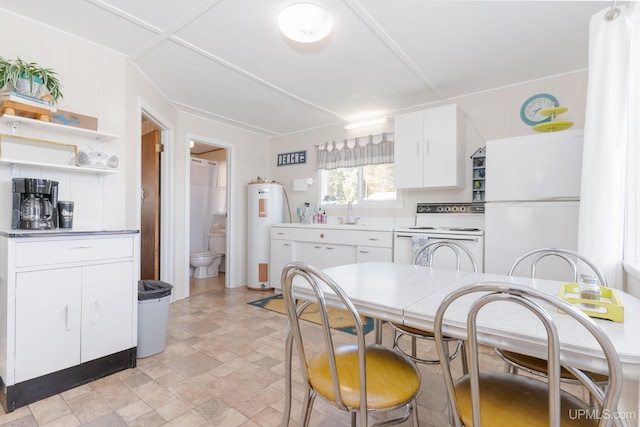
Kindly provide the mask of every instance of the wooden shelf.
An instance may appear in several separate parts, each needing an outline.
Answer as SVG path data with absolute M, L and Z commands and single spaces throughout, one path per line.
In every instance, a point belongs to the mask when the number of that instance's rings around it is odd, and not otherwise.
M 50 131 L 80 136 L 93 138 L 104 141 L 112 140 L 120 137 L 118 135 L 110 134 L 87 129 L 70 126 L 39 120 L 23 117 L 5 114 L 0 117 L 0 123 L 3 123 L 9 126 L 13 123 L 17 123 L 24 124 L 30 127 L 44 129 Z M 14 133 L 10 131 L 9 133 Z
M 84 167 L 68 165 L 61 165 L 49 164 L 38 162 L 34 162 L 19 160 L 4 159 L 0 159 L 0 164 L 11 166 L 31 166 L 44 168 L 56 170 L 60 170 L 73 172 L 95 174 L 99 175 L 104 174 L 114 174 L 118 172 L 117 170 L 109 169 L 105 169 Z

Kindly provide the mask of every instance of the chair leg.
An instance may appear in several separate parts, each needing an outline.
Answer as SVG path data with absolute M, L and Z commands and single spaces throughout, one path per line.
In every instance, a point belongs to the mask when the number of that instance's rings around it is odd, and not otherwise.
M 461 341 L 460 340 L 458 345 L 461 347 L 459 349 L 462 366 L 462 370 L 464 375 L 468 375 L 468 362 L 465 342 Z
M 309 425 L 310 419 L 311 414 L 316 393 L 311 391 L 307 386 L 305 393 L 303 406 L 301 412 L 301 421 L 302 421 L 301 425 L 305 427 Z
M 412 417 L 413 427 L 419 427 L 418 407 L 417 400 L 416 398 L 411 404 Z
M 417 340 L 415 337 L 411 337 L 411 353 L 414 358 L 416 357 L 417 351 Z

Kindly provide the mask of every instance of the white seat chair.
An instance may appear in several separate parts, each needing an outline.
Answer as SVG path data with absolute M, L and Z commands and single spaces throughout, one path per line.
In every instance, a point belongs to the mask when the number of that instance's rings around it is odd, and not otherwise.
M 304 263 L 294 262 L 284 267 L 282 275 L 282 291 L 289 322 L 289 330 L 299 357 L 305 390 L 301 418 L 302 425 L 308 426 L 315 397 L 320 396 L 340 409 L 351 413 L 351 423 L 354 427 L 358 417 L 360 426 L 368 426 L 368 413 L 405 408 L 405 412 L 395 419 L 383 421 L 377 425 L 391 425 L 403 422 L 412 417 L 414 427 L 418 427 L 418 418 L 416 398 L 420 388 L 420 374 L 414 363 L 399 352 L 376 344 L 366 344 L 361 318 L 348 297 L 333 280 L 317 268 Z M 332 298 L 332 307 L 343 309 L 355 326 L 356 335 L 349 342 L 345 342 L 345 333 L 331 330 L 325 294 L 331 294 L 338 298 Z M 320 313 L 320 334 L 317 327 L 301 326 L 300 317 L 309 309 Z M 302 301 L 297 298 L 295 289 L 297 285 L 311 288 L 315 297 L 313 301 Z M 289 405 L 286 406 L 283 425 L 288 424 Z M 334 334 L 340 334 L 340 345 L 336 345 Z M 291 374 L 288 370 L 285 377 L 290 381 Z M 287 354 L 291 350 L 287 342 Z
M 479 283 L 458 289 L 444 298 L 435 316 L 434 326 L 438 352 L 441 356 L 446 388 L 455 427 L 504 426 L 514 427 L 601 426 L 617 425 L 616 418 L 598 415 L 615 413 L 622 388 L 622 371 L 618 354 L 610 340 L 597 324 L 584 313 L 558 297 L 529 288 L 521 287 L 508 283 Z M 546 380 L 506 372 L 490 371 L 481 371 L 478 352 L 480 341 L 477 331 L 479 313 L 491 310 L 498 301 L 501 305 L 499 309 L 505 309 L 504 303 L 515 304 L 536 316 L 547 332 L 547 345 L 548 375 Z M 605 356 L 609 382 L 605 390 L 600 389 L 594 381 L 580 370 L 570 366 L 566 367 L 595 397 L 602 411 L 597 415 L 588 403 L 561 389 L 562 346 L 559 340 L 559 331 L 553 316 L 570 316 L 594 338 Z M 469 373 L 454 380 L 451 370 L 451 363 L 446 356 L 447 342 L 444 338 L 443 329 L 447 323 L 447 315 L 453 316 L 461 312 L 466 313 L 466 318 L 455 317 L 456 329 L 463 328 L 468 342 L 469 362 Z M 458 303 L 452 315 L 447 311 L 454 303 Z M 520 315 L 514 310 L 514 316 Z
M 390 324 L 394 330 L 393 347 L 407 356 L 415 362 L 430 365 L 440 364 L 439 358 L 432 359 L 425 357 L 419 357 L 417 354 L 417 343 L 422 340 L 424 342 L 434 343 L 434 336 L 432 331 L 409 327 L 405 325 L 392 322 Z M 464 246 L 453 241 L 434 241 L 426 244 L 419 248 L 414 255 L 413 265 L 421 265 L 432 266 L 436 251 L 443 249 L 447 249 L 454 252 L 456 259 L 456 269 L 460 270 L 461 266 L 461 262 L 464 257 L 468 258 L 475 273 L 478 270 L 477 263 L 472 253 Z M 459 340 L 451 339 L 452 342 L 457 342 L 454 351 L 450 353 L 449 358 L 452 360 L 460 354 L 463 367 L 466 373 L 466 354 L 463 342 Z M 405 337 L 409 337 L 411 341 L 410 352 L 407 352 L 401 342 Z
M 560 248 L 540 248 L 529 251 L 517 258 L 512 264 L 508 274 L 514 276 L 518 268 L 528 267 L 529 277 L 536 278 L 538 264 L 547 257 L 562 259 L 568 265 L 568 273 L 565 277 L 568 281 L 578 282 L 579 262 L 583 263 L 590 272 L 597 277 L 600 285 L 608 286 L 605 276 L 596 265 L 585 257 L 574 251 Z M 525 355 L 515 352 L 496 349 L 496 353 L 505 363 L 505 370 L 516 373 L 520 370 L 536 375 L 544 377 L 548 376 L 546 360 Z M 561 369 L 561 377 L 564 382 L 573 383 L 579 383 L 578 379 L 569 370 Z M 592 373 L 588 373 L 602 388 L 606 383 L 608 379 L 606 375 Z

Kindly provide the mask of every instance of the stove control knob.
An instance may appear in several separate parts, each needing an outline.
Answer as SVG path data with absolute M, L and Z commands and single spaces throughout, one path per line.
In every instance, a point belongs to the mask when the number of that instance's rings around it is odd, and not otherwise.
M 460 209 L 461 212 L 465 212 L 466 211 L 466 207 L 465 206 L 461 206 Z
M 437 211 L 439 212 L 443 212 L 443 208 L 442 206 L 438 206 Z
M 453 206 L 452 209 L 453 212 L 457 212 L 458 211 L 458 207 L 457 206 Z

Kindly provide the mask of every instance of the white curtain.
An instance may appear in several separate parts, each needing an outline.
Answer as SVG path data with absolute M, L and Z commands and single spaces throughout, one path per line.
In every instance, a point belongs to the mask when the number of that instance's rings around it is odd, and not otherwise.
M 217 184 L 217 167 L 216 163 L 204 159 L 196 158 L 191 158 L 190 167 L 190 252 L 197 252 L 208 251 L 209 234 L 212 220 L 212 215 L 215 211 Z
M 367 137 L 358 137 L 351 140 L 344 140 L 341 145 L 333 141 L 331 144 L 327 142 L 321 145 L 316 146 L 317 161 L 316 165 L 316 169 L 331 170 L 339 168 L 356 167 L 360 166 L 394 163 L 394 149 L 393 134 L 383 133 L 375 136 L 371 135 Z
M 637 133 L 638 119 L 637 100 L 638 20 L 638 8 L 619 6 L 620 14 L 611 20 L 608 16 L 609 8 L 593 16 L 590 25 L 589 52 L 589 74 L 585 122 L 578 251 L 600 266 L 611 285 L 622 289 L 622 264 L 624 247 L 639 242 L 631 243 L 629 233 L 632 219 L 637 221 L 637 209 L 633 217 L 627 214 L 627 210 L 638 192 L 637 182 L 629 181 L 630 172 L 635 172 L 640 164 L 637 158 Z M 636 159 L 629 159 L 629 154 L 635 155 Z

